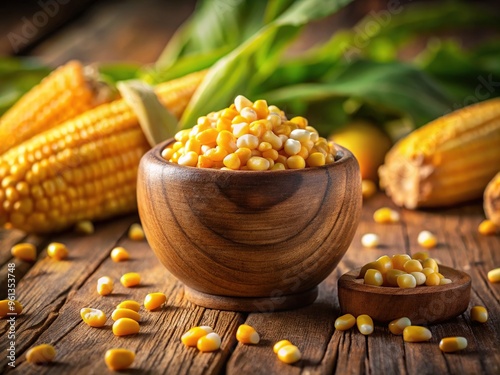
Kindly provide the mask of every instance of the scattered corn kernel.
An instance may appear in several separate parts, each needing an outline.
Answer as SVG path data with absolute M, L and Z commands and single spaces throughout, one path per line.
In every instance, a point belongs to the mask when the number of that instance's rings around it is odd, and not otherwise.
M 373 215 L 373 218 L 376 223 L 384 223 L 382 224 L 391 223 L 395 223 L 399 222 L 400 218 L 399 213 L 396 211 L 387 207 L 383 207 L 376 210 Z
M 128 288 L 136 286 L 140 284 L 140 280 L 141 280 L 140 274 L 133 272 L 129 272 L 121 276 L 120 281 L 123 286 Z
M 48 344 L 43 344 L 33 347 L 26 352 L 26 358 L 27 362 L 35 364 L 40 364 L 52 362 L 56 355 L 55 349 L 52 345 Z
M 49 244 L 47 248 L 47 252 L 48 256 L 54 259 L 59 260 L 65 259 L 68 255 L 68 253 L 69 253 L 67 248 L 64 244 L 56 242 L 54 242 Z
M 112 330 L 114 335 L 119 336 L 123 336 L 136 334 L 138 333 L 140 328 L 139 324 L 136 320 L 129 318 L 124 317 L 117 320 L 113 323 Z
M 302 357 L 301 353 L 297 346 L 293 345 L 285 345 L 280 348 L 277 353 L 278 358 L 283 362 L 289 364 L 291 364 L 299 361 Z
M 145 235 L 142 226 L 138 223 L 133 223 L 130 227 L 128 233 L 129 240 L 130 239 L 136 241 L 141 241 L 145 239 Z
M 356 322 L 359 332 L 364 335 L 369 335 L 373 333 L 374 327 L 373 321 L 371 317 L 368 315 L 364 314 L 357 316 Z
M 418 244 L 423 247 L 429 249 L 435 248 L 437 245 L 437 239 L 435 235 L 429 231 L 425 230 L 419 233 L 417 239 Z
M 427 341 L 431 339 L 432 337 L 430 330 L 424 327 L 418 326 L 408 326 L 404 328 L 403 333 L 403 337 L 404 341 L 409 342 L 418 342 Z
M 94 226 L 92 222 L 88 220 L 81 220 L 83 221 L 78 221 L 75 225 L 74 229 L 76 233 L 88 235 L 93 234 L 95 230 Z
M 1 300 L 0 303 L 0 318 L 3 318 L 9 315 L 18 315 L 22 313 L 23 309 L 23 307 L 19 301 L 6 299 L 7 300 Z
M 479 233 L 483 235 L 493 235 L 497 233 L 498 229 L 494 223 L 490 220 L 484 220 L 479 224 L 478 229 Z
M 373 269 L 368 269 L 364 277 L 364 283 L 368 285 L 376 286 L 380 286 L 382 285 L 384 280 L 381 272 L 377 270 Z
M 347 330 L 353 327 L 356 323 L 356 318 L 351 314 L 346 314 L 341 316 L 336 319 L 334 325 L 336 330 L 343 331 Z
M 31 262 L 36 260 L 37 255 L 36 248 L 33 244 L 27 243 L 21 243 L 14 245 L 11 249 L 11 255 L 14 257 L 22 260 Z
M 463 337 L 447 337 L 440 340 L 439 346 L 440 350 L 447 353 L 452 352 L 454 352 L 465 349 L 467 346 L 467 339 Z
M 488 318 L 488 312 L 486 308 L 482 306 L 475 306 L 471 308 L 470 316 L 472 321 L 477 321 L 475 322 L 483 323 L 487 322 Z
M 371 197 L 375 194 L 377 190 L 377 186 L 376 185 L 373 181 L 364 179 L 363 178 L 361 186 L 362 190 L 362 195 L 364 199 L 367 199 Z
M 362 236 L 361 241 L 363 247 L 372 248 L 376 248 L 379 244 L 380 242 L 379 237 L 377 234 L 371 233 L 367 233 Z
M 184 345 L 191 347 L 196 347 L 199 339 L 204 336 L 208 334 L 213 332 L 212 328 L 208 326 L 202 326 L 198 327 L 194 327 L 192 328 L 182 335 L 181 340 Z
M 140 304 L 137 302 L 133 300 L 127 300 L 123 301 L 116 306 L 117 309 L 122 308 L 130 309 L 136 312 L 138 312 L 140 309 Z
M 154 293 L 149 293 L 145 298 L 144 303 L 144 307 L 148 310 L 150 311 L 155 310 L 159 308 L 165 303 L 167 299 L 165 293 L 156 292 Z
M 130 350 L 122 348 L 114 348 L 106 351 L 104 359 L 107 366 L 111 371 L 118 371 L 126 369 L 130 367 L 133 362 L 135 358 L 135 353 Z
M 500 282 L 500 268 L 495 268 L 497 269 L 490 270 L 487 275 L 488 279 L 491 283 L 496 283 Z
M 410 274 L 402 274 L 404 275 L 399 275 L 397 278 L 397 283 L 399 287 L 404 289 L 411 288 L 415 288 L 417 284 L 416 285 L 416 280 L 414 276 Z
M 245 344 L 258 344 L 260 341 L 260 337 L 258 333 L 252 326 L 244 324 L 243 324 L 238 327 L 238 329 L 236 335 L 237 340 L 242 343 Z
M 221 345 L 221 340 L 220 336 L 216 333 L 215 332 L 211 332 L 199 338 L 196 345 L 199 351 L 204 352 L 210 352 L 215 351 L 219 349 Z
M 128 252 L 125 248 L 121 247 L 116 247 L 111 251 L 110 255 L 111 259 L 115 262 L 119 262 L 124 261 L 130 259 L 130 256 Z
M 113 321 L 115 321 L 121 318 L 129 318 L 134 320 L 138 322 L 140 321 L 140 317 L 139 313 L 133 310 L 125 308 L 118 308 L 113 311 L 113 312 L 111 317 Z
M 92 327 L 103 327 L 105 324 L 107 319 L 106 315 L 102 310 L 91 308 L 82 308 L 80 311 L 80 315 L 83 321 L 88 325 Z
M 113 280 L 110 277 L 104 276 L 100 278 L 99 278 L 97 282 L 97 291 L 100 295 L 104 296 L 110 294 L 113 290 L 114 284 Z
M 396 319 L 390 322 L 388 326 L 389 329 L 392 334 L 397 335 L 402 335 L 405 328 L 409 326 L 411 326 L 411 322 L 409 318 L 405 317 L 401 317 L 403 318 Z
M 280 340 L 274 344 L 273 349 L 274 353 L 277 354 L 279 350 L 283 347 L 288 345 L 292 345 L 292 343 L 288 340 Z

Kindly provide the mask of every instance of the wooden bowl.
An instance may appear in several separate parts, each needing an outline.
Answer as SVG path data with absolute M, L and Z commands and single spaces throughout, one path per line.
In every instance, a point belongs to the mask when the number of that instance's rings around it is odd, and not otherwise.
M 353 270 L 343 275 L 338 281 L 338 296 L 342 314 L 350 313 L 355 316 L 367 313 L 375 321 L 386 323 L 401 317 L 408 317 L 413 324 L 427 324 L 441 322 L 455 317 L 463 313 L 467 308 L 470 300 L 471 280 L 470 276 L 464 272 L 440 265 L 438 270 L 447 278 L 451 279 L 453 283 L 437 286 L 421 286 L 411 289 L 403 289 L 396 287 L 372 286 L 363 284 L 363 279 L 357 279 L 360 269 Z
M 185 295 L 190 301 L 206 307 L 238 311 L 270 311 L 299 307 L 313 302 L 317 295 L 317 285 L 329 275 L 341 259 L 353 238 L 360 216 L 362 198 L 358 163 L 349 151 L 338 145 L 342 158 L 326 166 L 297 170 L 267 171 L 230 171 L 186 167 L 165 161 L 160 153 L 172 139 L 155 147 L 143 156 L 139 167 L 137 191 L 139 212 L 148 242 L 163 265 L 185 285 Z

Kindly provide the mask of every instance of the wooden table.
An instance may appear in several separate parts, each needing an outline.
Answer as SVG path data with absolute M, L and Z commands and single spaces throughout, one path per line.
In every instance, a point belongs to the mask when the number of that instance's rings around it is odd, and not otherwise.
M 418 211 L 399 210 L 403 219 L 397 224 L 385 225 L 373 223 L 372 214 L 377 207 L 394 205 L 382 193 L 364 202 L 362 218 L 352 245 L 337 268 L 321 285 L 319 297 L 313 305 L 293 311 L 246 314 L 206 309 L 195 306 L 183 299 L 183 286 L 161 266 L 145 241 L 135 242 L 128 239 L 126 233 L 131 223 L 139 221 L 135 214 L 96 224 L 96 232 L 88 237 L 68 232 L 50 236 L 33 236 L 14 230 L 0 230 L 0 298 L 6 298 L 9 269 L 14 271 L 16 296 L 26 308 L 15 321 L 15 369 L 10 368 L 6 356 L 11 342 L 7 334 L 11 324 L 5 319 L 0 321 L 1 372 L 25 374 L 107 374 L 103 358 L 105 350 L 112 347 L 126 347 L 134 350 L 137 356 L 130 374 L 299 374 L 489 374 L 500 374 L 500 284 L 489 284 L 486 275 L 489 270 L 500 265 L 500 236 L 480 236 L 476 228 L 484 216 L 480 202 L 444 210 Z M 339 275 L 385 254 L 412 253 L 422 250 L 416 242 L 417 234 L 424 229 L 432 230 L 439 238 L 439 246 L 430 252 L 443 263 L 467 272 L 472 276 L 471 306 L 480 304 L 488 308 L 490 317 L 486 324 L 472 323 L 468 312 L 448 322 L 431 326 L 432 341 L 424 343 L 404 343 L 401 337 L 390 334 L 386 326 L 377 325 L 373 334 L 365 338 L 355 328 L 346 332 L 334 331 L 334 321 L 340 315 L 336 290 Z M 23 52 L 55 65 L 75 57 L 87 62 L 125 59 L 141 62 L 153 62 L 173 31 L 192 9 L 192 2 L 177 8 L 173 3 L 152 0 L 145 2 L 97 2 L 77 18 L 47 36 L 44 29 Z M 141 332 L 135 336 L 119 338 L 112 335 L 110 322 L 103 328 L 90 328 L 80 320 L 79 311 L 82 307 L 102 308 L 109 316 L 117 303 L 125 299 L 143 300 L 146 293 L 162 290 L 168 297 L 167 306 L 156 312 L 141 311 Z M 209 354 L 186 348 L 180 343 L 180 335 L 195 325 L 210 325 L 222 336 L 222 346 L 219 351 Z M 52 343 L 57 351 L 56 362 L 46 366 L 34 366 L 25 362 L 26 349 L 41 343 Z M 272 351 L 272 343 L 285 338 L 298 345 L 304 358 L 294 366 L 281 363 Z M 38 260 L 32 264 L 10 258 L 9 248 L 22 241 L 34 242 L 39 250 Z M 258 346 L 239 345 L 235 338 L 236 329 L 244 322 L 258 329 L 262 339 Z M 462 353 L 444 354 L 437 347 L 441 337 L 465 336 L 470 344 Z M 47 257 L 44 247 L 52 241 L 64 242 L 71 251 L 68 260 L 57 262 Z M 105 274 L 116 280 L 114 294 L 102 298 L 95 292 L 96 280 Z M 126 289 L 118 283 L 119 276 L 128 271 L 140 272 L 143 279 L 141 287 Z M 360 244 L 361 235 L 368 232 L 378 233 L 383 245 L 377 249 L 364 249 Z M 109 254 L 114 246 L 125 246 L 132 255 L 132 260 L 118 264 L 111 261 Z M 0 44 L 2 53 L 11 53 L 8 45 Z M 26 13 L 17 14 L 19 22 Z M 152 30 L 156 32 L 156 38 L 150 38 Z

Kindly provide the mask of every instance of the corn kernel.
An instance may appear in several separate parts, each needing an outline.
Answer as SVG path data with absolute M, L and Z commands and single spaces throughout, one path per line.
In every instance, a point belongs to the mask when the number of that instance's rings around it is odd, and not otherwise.
M 68 250 L 66 246 L 64 244 L 56 242 L 54 242 L 49 244 L 47 248 L 47 252 L 48 256 L 54 259 L 59 260 L 65 259 L 68 255 Z
M 419 233 L 417 239 L 418 244 L 423 247 L 428 249 L 435 248 L 437 245 L 437 239 L 434 234 L 429 231 L 425 230 Z
M 10 315 L 19 315 L 23 312 L 23 307 L 19 301 L 6 299 L 7 300 L 1 300 L 0 303 L 0 318 L 3 318 Z
M 155 310 L 159 308 L 165 303 L 167 299 L 165 293 L 156 292 L 155 293 L 151 293 L 146 296 L 144 302 L 144 307 L 148 310 L 150 311 Z
M 364 276 L 364 283 L 368 285 L 377 286 L 381 286 L 383 283 L 383 277 L 381 272 L 377 270 L 373 269 L 368 269 Z
M 287 160 L 287 164 L 288 168 L 293 169 L 301 169 L 305 168 L 306 164 L 304 159 L 302 156 L 298 155 L 291 155 Z
M 114 348 L 106 351 L 104 359 L 107 366 L 111 371 L 118 371 L 123 370 L 129 368 L 135 359 L 135 353 L 130 350 L 122 348 Z
M 398 269 L 391 269 L 385 274 L 385 278 L 386 284 L 389 286 L 396 287 L 399 285 L 398 284 L 397 280 L 398 276 L 406 274 L 407 273 L 403 271 Z
M 232 170 L 237 170 L 240 168 L 241 164 L 241 163 L 240 159 L 236 153 L 230 153 L 232 154 L 228 154 L 223 160 L 224 165 L 228 168 Z
M 97 282 L 97 291 L 100 295 L 104 296 L 110 294 L 113 290 L 114 284 L 112 279 L 106 276 L 102 276 L 104 277 L 99 278 Z
M 199 338 L 196 345 L 199 351 L 204 352 L 210 352 L 215 351 L 219 349 L 221 344 L 221 340 L 220 336 L 216 333 L 215 332 L 211 332 Z
M 439 346 L 440 350 L 446 353 L 454 352 L 465 349 L 467 346 L 467 339 L 463 337 L 447 337 L 440 340 Z
M 269 161 L 267 159 L 257 156 L 252 156 L 247 162 L 247 166 L 249 169 L 257 171 L 261 171 L 269 169 L 270 165 Z
M 426 281 L 426 276 L 424 273 L 420 272 L 411 272 L 410 274 L 415 278 L 417 286 L 424 285 Z
M 373 217 L 374 221 L 377 223 L 395 223 L 399 222 L 400 218 L 399 214 L 398 212 L 387 207 L 383 207 L 383 208 L 378 209 L 374 212 Z
M 491 283 L 496 283 L 500 282 L 500 268 L 495 268 L 497 269 L 490 270 L 487 275 L 488 279 Z
M 377 234 L 371 233 L 367 233 L 362 236 L 361 241 L 363 247 L 371 248 L 375 248 L 379 245 L 380 241 L 379 237 Z
M 140 328 L 139 324 L 136 320 L 124 317 L 117 320 L 113 323 L 112 330 L 114 335 L 119 336 L 123 336 L 136 334 L 138 333 Z
M 134 272 L 130 272 L 121 276 L 120 281 L 123 286 L 128 288 L 136 286 L 140 284 L 140 280 L 141 280 L 140 274 Z
M 351 314 L 346 314 L 341 316 L 336 319 L 334 325 L 336 330 L 343 331 L 347 330 L 353 327 L 356 323 L 356 318 Z
M 493 235 L 497 233 L 498 229 L 494 223 L 490 220 L 484 220 L 479 224 L 478 228 L 478 232 L 483 235 Z
M 253 105 L 253 103 L 248 99 L 242 95 L 239 95 L 235 98 L 234 103 L 235 107 L 238 112 L 241 112 L 243 108 L 250 107 L 254 106 Z
M 123 261 L 131 259 L 130 258 L 130 256 L 128 252 L 125 248 L 121 247 L 115 247 L 111 252 L 110 256 L 113 261 L 115 262 L 119 262 Z
M 423 267 L 421 263 L 417 260 L 412 259 L 412 260 L 407 261 L 404 265 L 404 270 L 408 273 L 415 272 L 419 272 L 423 270 Z
M 256 100 L 253 105 L 252 107 L 256 113 L 259 119 L 265 119 L 269 114 L 268 106 L 266 101 L 264 100 Z
M 242 343 L 245 344 L 258 344 L 260 340 L 260 336 L 259 335 L 253 327 L 245 324 L 241 324 L 238 328 L 236 335 L 237 340 Z
M 194 167 L 197 165 L 198 161 L 198 157 L 199 155 L 195 152 L 193 151 L 189 151 L 179 157 L 177 163 L 180 165 L 185 166 Z
M 416 286 L 416 280 L 414 276 L 410 274 L 404 274 L 397 277 L 397 283 L 399 287 L 404 289 L 409 288 L 415 288 Z
M 42 344 L 37 346 L 36 346 L 29 349 L 26 354 L 26 358 L 27 362 L 35 364 L 40 364 L 52 362 L 56 355 L 55 349 L 52 345 L 48 344 Z
M 471 308 L 470 316 L 472 321 L 477 321 L 475 322 L 483 323 L 487 322 L 488 318 L 488 312 L 486 308 L 482 306 L 475 306 Z
M 133 300 L 127 300 L 123 301 L 116 306 L 117 309 L 122 308 L 130 309 L 136 312 L 138 312 L 140 309 L 140 304 L 137 302 Z
M 374 330 L 374 326 L 372 318 L 368 315 L 364 314 L 357 316 L 356 322 L 359 332 L 364 335 L 370 335 Z
M 396 269 L 404 271 L 404 265 L 407 261 L 411 260 L 411 257 L 407 254 L 397 254 L 392 256 L 392 266 L 395 270 Z
M 426 279 L 425 285 L 430 286 L 435 286 L 440 285 L 440 279 L 438 274 L 434 272 L 434 273 L 429 274 Z
M 310 154 L 306 160 L 307 165 L 310 167 L 317 167 L 322 166 L 326 164 L 326 160 L 325 155 L 319 152 L 314 152 Z
M 429 258 L 429 255 L 427 251 L 420 251 L 422 252 L 417 252 L 412 255 L 412 259 L 416 260 L 420 260 L 423 261 Z
M 300 350 L 294 345 L 285 345 L 280 348 L 277 353 L 279 360 L 285 363 L 290 364 L 297 362 L 301 359 L 302 356 Z
M 451 284 L 452 282 L 452 280 L 448 278 L 441 278 L 440 280 L 440 284 L 438 285 L 444 285 Z
M 384 274 L 391 269 L 392 269 L 392 261 L 390 257 L 386 255 L 380 256 L 382 257 L 377 258 L 375 262 L 377 266 L 376 269 L 380 271 L 383 275 Z
M 284 149 L 287 154 L 291 156 L 299 153 L 302 147 L 300 142 L 294 139 L 288 138 L 284 145 Z
M 93 234 L 95 230 L 92 222 L 88 220 L 81 220 L 83 221 L 78 221 L 75 225 L 74 229 L 76 233 L 87 235 Z
M 422 271 L 420 272 L 424 273 L 424 274 L 427 278 L 430 274 L 435 273 L 434 269 L 429 267 L 424 267 Z
M 131 309 L 125 308 L 116 308 L 113 312 L 111 317 L 113 321 L 115 321 L 121 318 L 129 318 L 134 320 L 138 322 L 140 321 L 140 317 L 139 313 Z
M 401 317 L 403 318 L 396 319 L 390 322 L 388 326 L 389 329 L 392 334 L 397 335 L 402 335 L 405 328 L 409 326 L 411 326 L 411 322 L 409 318 L 405 317 Z
M 377 188 L 376 184 L 372 181 L 371 180 L 363 179 L 362 182 L 361 187 L 362 191 L 362 195 L 364 199 L 367 199 L 371 197 L 377 192 Z
M 102 310 L 91 308 L 82 308 L 80 311 L 80 315 L 83 321 L 88 325 L 92 327 L 103 327 L 105 324 L 107 319 L 106 315 Z
M 141 225 L 138 223 L 134 223 L 130 226 L 128 234 L 129 239 L 136 241 L 141 241 L 145 239 L 145 235 Z
M 14 245 L 11 249 L 11 255 L 16 258 L 26 261 L 31 262 L 36 260 L 37 255 L 36 248 L 33 244 L 27 243 L 21 243 Z
M 181 340 L 184 345 L 191 347 L 196 347 L 199 339 L 204 336 L 208 334 L 213 332 L 212 328 L 208 326 L 203 326 L 199 327 L 194 327 L 192 328 L 182 335 Z
M 432 336 L 431 332 L 427 328 L 419 326 L 408 326 L 404 328 L 403 333 L 403 337 L 404 341 L 409 342 L 419 342 L 431 340 Z

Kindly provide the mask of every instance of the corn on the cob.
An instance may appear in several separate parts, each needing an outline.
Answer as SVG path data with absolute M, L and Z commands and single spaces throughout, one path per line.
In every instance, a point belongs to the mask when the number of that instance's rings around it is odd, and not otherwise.
M 386 156 L 385 163 L 379 170 L 381 185 L 396 204 L 409 208 L 446 206 L 481 197 L 485 187 L 498 170 L 500 163 L 500 98 L 496 98 L 467 107 L 444 116 L 415 131 L 395 145 Z
M 82 113 L 91 108 L 108 101 L 112 98 L 112 92 L 106 85 L 99 81 L 90 67 L 83 67 L 79 61 L 70 61 L 54 71 L 26 94 L 11 108 L 6 112 L 0 120 L 0 154 L 30 138 L 38 134 Z
M 495 176 L 489 183 L 486 188 L 484 194 L 484 210 L 486 215 L 496 226 L 500 228 L 500 171 Z M 500 166 L 497 167 L 500 168 Z
M 136 116 L 122 98 L 99 106 L 38 135 L 11 149 L 0 157 L 0 225 L 8 223 L 13 227 L 29 232 L 43 233 L 61 230 L 81 220 L 91 220 L 109 217 L 121 213 L 130 212 L 136 208 L 136 175 L 140 158 L 149 148 Z M 156 88 L 160 101 L 179 118 L 206 72 L 197 72 L 173 81 L 161 84 Z

